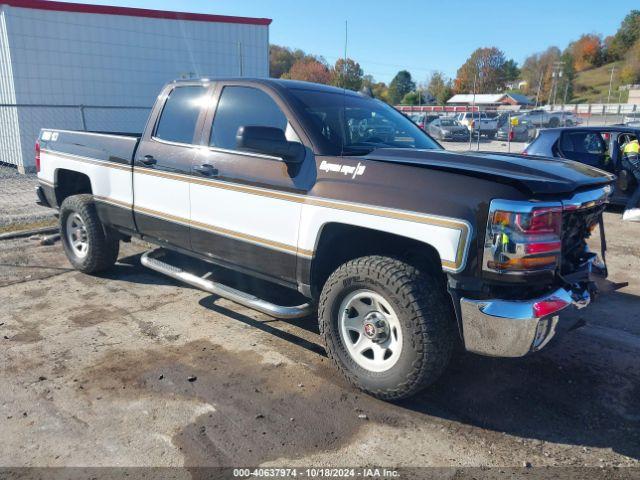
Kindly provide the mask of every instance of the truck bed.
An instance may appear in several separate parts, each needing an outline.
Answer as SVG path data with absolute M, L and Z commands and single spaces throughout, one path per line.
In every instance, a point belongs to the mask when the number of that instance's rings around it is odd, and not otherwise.
M 127 133 L 87 132 L 80 131 L 49 129 L 42 129 L 39 138 L 41 149 L 60 153 L 89 158 L 94 160 L 115 162 L 130 165 L 141 134 Z

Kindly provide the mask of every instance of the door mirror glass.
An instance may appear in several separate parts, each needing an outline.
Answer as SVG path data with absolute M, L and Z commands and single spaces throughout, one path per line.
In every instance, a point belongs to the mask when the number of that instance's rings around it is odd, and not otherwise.
M 304 147 L 301 143 L 288 141 L 283 130 L 278 128 L 261 126 L 241 126 L 238 130 L 236 138 L 237 149 L 257 153 L 278 157 L 289 163 L 300 163 L 304 159 L 305 151 Z

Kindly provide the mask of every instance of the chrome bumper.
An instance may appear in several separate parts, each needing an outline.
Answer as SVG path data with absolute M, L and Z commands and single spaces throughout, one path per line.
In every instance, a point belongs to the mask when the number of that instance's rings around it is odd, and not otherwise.
M 476 300 L 462 297 L 460 301 L 460 309 L 465 347 L 468 351 L 489 356 L 506 357 L 521 357 L 530 352 L 540 350 L 553 338 L 559 318 L 558 313 L 571 305 L 581 308 L 587 307 L 591 300 L 588 291 L 582 290 L 577 292 L 561 288 L 554 292 L 539 298 L 524 301 L 496 300 Z

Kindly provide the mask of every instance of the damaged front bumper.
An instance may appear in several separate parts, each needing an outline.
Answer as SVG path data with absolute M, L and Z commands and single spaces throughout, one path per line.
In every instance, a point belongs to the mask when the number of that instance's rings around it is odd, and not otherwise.
M 523 301 L 495 299 L 485 300 L 477 300 L 464 297 L 460 298 L 460 313 L 464 343 L 468 351 L 489 356 L 506 357 L 520 357 L 542 348 L 554 337 L 559 319 L 559 312 L 572 305 L 578 308 L 585 308 L 591 301 L 590 291 L 586 288 L 559 288 L 553 292 L 537 298 Z

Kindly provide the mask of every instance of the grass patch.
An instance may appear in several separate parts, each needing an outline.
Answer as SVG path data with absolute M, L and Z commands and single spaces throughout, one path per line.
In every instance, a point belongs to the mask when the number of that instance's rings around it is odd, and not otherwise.
M 52 227 L 57 226 L 58 222 L 57 218 L 46 218 L 48 219 L 43 219 L 26 223 L 14 223 L 3 226 L 0 226 L 0 234 L 4 234 L 29 230 L 48 227 Z
M 615 70 L 612 83 L 611 98 L 611 103 L 617 103 L 620 97 L 618 89 L 621 83 L 619 78 L 620 70 L 625 62 L 619 61 L 606 64 L 599 67 L 587 70 L 577 73 L 574 83 L 574 97 L 571 103 L 606 103 L 607 99 L 611 72 L 611 68 L 615 66 Z M 621 102 L 627 102 L 628 92 L 622 92 Z

